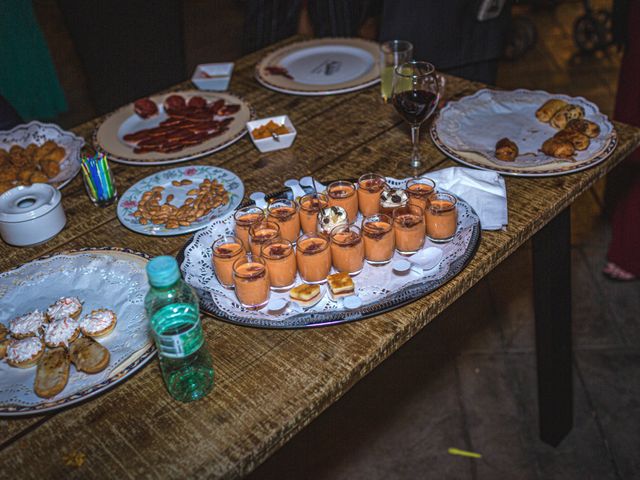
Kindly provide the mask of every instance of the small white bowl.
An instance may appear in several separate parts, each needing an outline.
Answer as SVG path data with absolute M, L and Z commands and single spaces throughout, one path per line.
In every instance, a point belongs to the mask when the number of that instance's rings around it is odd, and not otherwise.
M 202 90 L 221 91 L 227 90 L 231 77 L 234 66 L 234 63 L 221 63 L 199 64 L 196 68 L 191 79 L 198 89 Z
M 246 126 L 251 139 L 260 152 L 264 153 L 282 149 L 289 148 L 293 143 L 297 133 L 291 121 L 287 115 L 281 115 L 247 122 Z M 253 136 L 252 132 L 257 128 L 270 122 L 268 121 L 272 121 L 280 125 L 284 124 L 289 133 L 280 135 L 278 135 L 279 142 L 271 137 L 256 140 Z

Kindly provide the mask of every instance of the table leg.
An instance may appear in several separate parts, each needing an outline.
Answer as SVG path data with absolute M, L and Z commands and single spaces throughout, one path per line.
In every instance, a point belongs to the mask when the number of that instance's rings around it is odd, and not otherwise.
M 540 436 L 543 441 L 553 446 L 557 446 L 571 430 L 573 423 L 572 346 L 571 327 L 571 289 L 570 208 L 568 207 L 533 237 L 533 271 L 538 389 L 539 420 Z

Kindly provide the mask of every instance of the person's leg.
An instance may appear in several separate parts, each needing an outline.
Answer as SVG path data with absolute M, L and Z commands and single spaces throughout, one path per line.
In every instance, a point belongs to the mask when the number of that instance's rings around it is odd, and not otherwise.
M 633 280 L 640 277 L 640 167 L 633 178 L 631 187 L 627 195 L 617 203 L 612 220 L 612 237 L 607 257 L 609 263 L 602 272 L 611 278 L 621 280 Z

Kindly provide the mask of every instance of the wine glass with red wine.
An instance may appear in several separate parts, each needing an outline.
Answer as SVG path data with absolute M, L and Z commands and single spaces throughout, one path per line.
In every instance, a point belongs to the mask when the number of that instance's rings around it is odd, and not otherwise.
M 418 145 L 419 141 L 419 132 L 421 124 L 432 115 L 436 108 L 444 88 L 444 77 L 438 76 L 433 65 L 429 63 L 420 61 L 410 61 L 397 66 L 394 71 L 392 89 L 392 102 L 398 112 L 410 125 L 413 146 L 411 160 L 411 166 L 417 168 L 421 166 L 421 159 Z

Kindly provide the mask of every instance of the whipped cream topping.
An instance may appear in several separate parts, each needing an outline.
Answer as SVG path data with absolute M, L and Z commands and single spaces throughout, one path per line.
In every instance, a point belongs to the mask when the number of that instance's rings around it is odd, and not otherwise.
M 318 222 L 317 224 L 318 230 L 324 233 L 329 234 L 333 228 L 339 225 L 348 225 L 348 219 L 347 214 L 344 208 L 337 206 L 333 206 L 331 207 L 326 207 L 319 211 L 318 216 Z
M 62 297 L 47 309 L 47 315 L 52 319 L 58 319 L 72 316 L 82 309 L 82 305 L 79 299 L 74 297 Z
M 79 328 L 78 322 L 71 318 L 67 317 L 65 318 L 61 318 L 53 321 L 49 324 L 45 326 L 45 333 L 44 338 L 46 344 L 53 345 L 63 345 L 67 346 L 70 340 L 77 332 Z
M 20 340 L 15 340 L 10 343 L 7 348 L 7 360 L 15 362 L 22 362 L 31 359 L 44 349 L 44 345 L 40 339 L 36 337 L 30 337 Z
M 400 189 L 390 190 L 384 190 L 381 194 L 380 205 L 385 208 L 389 208 L 396 207 L 404 205 L 408 202 L 408 196 L 405 190 Z
M 12 334 L 23 335 L 36 334 L 45 321 L 45 317 L 44 313 L 37 310 L 35 310 L 10 321 L 9 328 Z
M 105 309 L 93 310 L 90 314 L 83 317 L 80 324 L 81 328 L 88 334 L 98 333 L 108 328 L 115 320 L 115 314 L 113 311 Z

